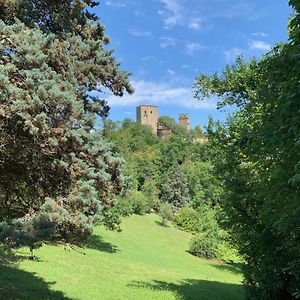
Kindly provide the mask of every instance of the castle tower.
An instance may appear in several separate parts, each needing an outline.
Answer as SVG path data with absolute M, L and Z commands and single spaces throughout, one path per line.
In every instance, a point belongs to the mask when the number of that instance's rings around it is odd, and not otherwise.
M 186 114 L 181 113 L 183 114 L 179 114 L 179 125 L 183 126 L 183 127 L 187 129 L 185 130 L 189 130 L 190 124 L 189 120 L 189 116 L 190 115 Z
M 157 131 L 158 127 L 157 122 L 158 124 L 158 108 L 157 106 L 145 105 L 141 105 L 136 108 L 136 121 L 143 125 L 146 125 L 151 126 L 153 133 L 153 134 L 157 135 Z

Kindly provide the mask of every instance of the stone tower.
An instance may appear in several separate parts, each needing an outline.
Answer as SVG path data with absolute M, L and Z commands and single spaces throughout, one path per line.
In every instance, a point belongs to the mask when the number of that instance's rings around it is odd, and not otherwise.
M 145 105 L 141 105 L 136 108 L 136 121 L 143 125 L 146 125 L 151 126 L 153 133 L 153 134 L 157 135 L 158 123 L 158 108 L 157 106 Z
M 179 114 L 179 125 L 183 126 L 183 127 L 187 129 L 185 130 L 189 130 L 190 124 L 189 119 L 189 115 L 187 114 Z

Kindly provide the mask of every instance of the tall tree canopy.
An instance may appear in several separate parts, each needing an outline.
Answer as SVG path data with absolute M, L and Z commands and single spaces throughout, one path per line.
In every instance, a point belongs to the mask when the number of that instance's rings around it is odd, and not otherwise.
M 109 225 L 114 226 L 109 221 L 110 208 L 114 203 L 114 196 L 122 190 L 123 180 L 121 172 L 121 160 L 112 156 L 111 147 L 94 127 L 96 116 L 106 117 L 109 110 L 105 100 L 90 95 L 100 95 L 103 90 L 110 90 L 114 95 L 122 96 L 124 92 L 131 93 L 133 90 L 128 80 L 129 74 L 120 70 L 119 65 L 106 47 L 109 41 L 97 16 L 89 12 L 97 3 L 90 0 L 35 1 L 23 0 L 1 0 L 0 5 L 0 187 L 0 218 L 3 222 L 0 228 L 0 239 L 8 245 L 13 246 L 25 243 L 32 245 L 40 239 L 71 241 L 79 241 L 91 233 L 91 225 L 96 221 L 103 220 Z
M 224 157 L 216 159 L 216 163 L 225 183 L 224 199 L 221 203 L 227 215 L 225 221 L 231 226 L 233 235 L 247 263 L 245 270 L 245 277 L 250 297 L 254 299 L 295 299 L 300 297 L 300 208 L 299 204 L 300 194 L 299 144 L 300 130 L 299 116 L 300 102 L 300 91 L 299 87 L 300 75 L 299 59 L 300 55 L 300 1 L 291 0 L 290 4 L 295 8 L 295 14 L 289 24 L 289 41 L 275 47 L 259 61 L 244 62 L 240 57 L 233 66 L 227 66 L 221 75 L 216 74 L 212 76 L 200 75 L 195 86 L 197 98 L 215 94 L 223 99 L 218 105 L 234 105 L 238 108 L 235 116 L 228 120 L 224 127 L 215 132 L 215 138 L 223 149 Z

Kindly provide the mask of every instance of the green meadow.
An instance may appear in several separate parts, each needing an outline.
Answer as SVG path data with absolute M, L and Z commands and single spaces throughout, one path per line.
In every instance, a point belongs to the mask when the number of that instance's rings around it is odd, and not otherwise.
M 9 258 L 7 264 L 0 265 L 0 299 L 83 299 L 87 300 L 96 299 L 106 300 L 117 299 L 192 299 L 207 300 L 215 299 L 226 300 L 243 299 L 242 276 L 238 268 L 215 261 L 201 259 L 190 255 L 187 251 L 191 235 L 172 226 L 162 227 L 156 214 L 143 216 L 134 215 L 123 220 L 121 232 L 108 231 L 102 227 L 97 227 L 86 248 L 66 248 L 60 245 L 45 245 L 34 253 L 37 258 L 32 261 L 28 259 L 29 252 L 25 248 L 16 252 L 17 258 L 13 264 Z M 2 254 L 2 260 L 7 259 Z

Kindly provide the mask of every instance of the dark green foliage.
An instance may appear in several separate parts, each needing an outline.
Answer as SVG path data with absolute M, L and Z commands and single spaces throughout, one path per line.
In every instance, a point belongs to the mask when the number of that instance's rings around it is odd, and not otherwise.
M 163 184 L 161 194 L 161 201 L 164 202 L 170 203 L 172 206 L 174 211 L 175 211 L 184 206 L 190 203 L 190 198 L 188 189 L 186 176 L 182 171 L 179 166 L 176 166 L 171 169 L 169 173 L 168 177 L 165 183 Z
M 8 246 L 17 246 L 21 244 L 36 245 L 38 240 L 58 240 L 78 243 L 92 233 L 92 224 L 101 221 L 113 229 L 118 222 L 117 217 L 110 212 L 115 203 L 114 198 L 123 189 L 124 179 L 121 175 L 122 161 L 113 156 L 111 146 L 94 127 L 96 116 L 106 118 L 109 109 L 104 100 L 89 95 L 99 95 L 104 86 L 114 94 L 121 96 L 125 92 L 132 92 L 127 73 L 121 71 L 110 50 L 106 50 L 105 46 L 108 42 L 98 18 L 87 11 L 96 3 L 88 0 L 68 1 L 0 1 L 0 88 L 0 218 L 6 222 L 1 224 L 0 231 L 1 241 Z M 7 223 L 11 231 L 8 235 Z
M 217 254 L 216 250 L 218 245 L 218 241 L 215 236 L 213 236 L 211 232 L 204 232 L 198 234 L 191 240 L 189 248 L 189 252 L 194 255 L 197 256 L 204 258 L 214 258 L 218 255 Z
M 221 182 L 217 177 L 215 173 L 213 164 L 211 162 L 199 161 L 195 161 L 189 160 L 183 165 L 183 169 L 187 176 L 189 191 L 189 193 L 192 199 L 192 204 L 193 208 L 197 209 L 205 204 L 211 207 L 214 207 L 220 201 L 220 197 L 222 192 L 222 186 Z
M 187 136 L 173 134 L 169 139 L 163 140 L 159 146 L 159 151 L 160 157 L 158 162 L 161 170 L 170 170 L 178 165 L 182 165 L 186 159 L 188 159 L 191 154 L 192 140 Z M 165 180 L 166 173 L 165 171 L 162 176 Z
M 120 215 L 124 217 L 131 215 L 133 212 L 132 204 L 130 202 L 127 195 L 126 196 L 120 197 L 117 198 L 117 203 L 115 207 L 113 208 L 117 211 L 117 215 Z M 130 194 L 130 192 L 127 193 Z
M 200 233 L 206 233 L 211 236 L 215 238 L 218 242 L 220 241 L 222 236 L 222 232 L 217 221 L 216 215 L 217 213 L 216 211 L 205 205 L 201 206 L 203 207 L 197 209 L 198 217 L 198 223 L 197 232 Z
M 248 295 L 254 299 L 295 299 L 300 290 L 300 243 L 300 218 L 299 201 L 300 197 L 299 172 L 299 138 L 300 134 L 299 117 L 299 81 L 300 77 L 299 58 L 299 35 L 300 22 L 299 11 L 299 1 L 290 1 L 296 10 L 295 14 L 290 23 L 289 32 L 289 42 L 277 46 L 259 61 L 244 62 L 240 57 L 234 66 L 227 66 L 222 75 L 206 76 L 201 74 L 196 84 L 196 94 L 200 98 L 209 94 L 215 94 L 222 98 L 220 106 L 231 104 L 239 109 L 221 130 L 220 128 L 211 136 L 222 150 L 224 155 L 217 157 L 215 162 L 220 174 L 224 174 L 225 192 L 221 204 L 227 215 L 222 222 L 232 229 L 234 239 L 247 263 L 245 269 L 245 281 L 248 288 Z
M 168 203 L 161 203 L 159 209 L 159 215 L 161 218 L 161 222 L 162 226 L 166 226 L 167 225 L 167 221 L 169 221 L 173 220 L 173 211 L 172 206 Z

